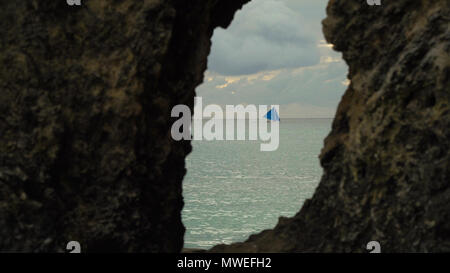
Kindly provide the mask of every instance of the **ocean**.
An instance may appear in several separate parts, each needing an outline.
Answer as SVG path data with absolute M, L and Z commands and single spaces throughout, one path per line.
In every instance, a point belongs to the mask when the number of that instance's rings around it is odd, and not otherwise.
M 306 199 L 312 197 L 322 175 L 322 171 L 318 157 L 323 146 L 323 140 L 331 130 L 332 119 L 283 119 L 280 123 L 280 142 L 278 150 L 271 152 L 260 152 L 260 141 L 192 141 L 193 151 L 186 159 L 187 173 L 183 182 L 183 193 L 185 204 L 182 214 L 182 219 L 186 228 L 184 248 L 209 248 L 215 245 L 223 243 L 227 244 L 245 240 L 250 235 L 275 226 L 280 216 L 291 217 L 297 213 Z

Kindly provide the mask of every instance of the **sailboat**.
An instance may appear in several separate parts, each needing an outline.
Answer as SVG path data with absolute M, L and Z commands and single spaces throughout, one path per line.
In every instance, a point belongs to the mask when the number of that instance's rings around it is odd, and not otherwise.
M 272 121 L 280 121 L 280 118 L 275 108 L 273 108 L 269 111 L 268 111 L 264 117 L 265 118 Z

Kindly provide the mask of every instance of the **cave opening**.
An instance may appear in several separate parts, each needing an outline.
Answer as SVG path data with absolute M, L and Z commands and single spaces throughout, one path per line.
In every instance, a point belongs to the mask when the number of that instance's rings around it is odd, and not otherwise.
M 273 227 L 281 216 L 289 217 L 298 212 L 304 201 L 312 196 L 323 173 L 318 158 L 325 137 L 329 133 L 338 102 L 349 83 L 346 76 L 348 69 L 340 54 L 332 50 L 332 45 L 326 43 L 322 35 L 321 22 L 325 17 L 326 0 L 259 0 L 250 2 L 237 12 L 231 25 L 226 29 L 219 28 L 215 30 L 203 84 L 196 89 L 196 96 L 202 100 L 203 107 L 214 104 L 226 110 L 226 105 L 279 105 L 279 147 L 275 151 L 262 152 L 258 141 L 241 140 L 209 141 L 204 139 L 192 141 L 193 151 L 186 159 L 187 173 L 183 182 L 184 208 L 181 215 L 186 228 L 184 248 L 206 249 L 218 244 L 226 244 L 245 240 L 249 235 Z M 251 123 L 250 114 L 246 118 L 247 136 Z M 194 116 L 193 125 L 199 122 Z

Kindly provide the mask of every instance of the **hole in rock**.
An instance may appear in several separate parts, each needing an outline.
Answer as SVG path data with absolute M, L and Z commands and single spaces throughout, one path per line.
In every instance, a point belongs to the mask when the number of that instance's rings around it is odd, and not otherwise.
M 256 140 L 248 140 L 250 135 L 251 114 L 247 114 L 245 140 L 227 140 L 227 120 L 223 122 L 223 140 L 195 140 L 196 132 L 194 128 L 193 152 L 186 158 L 187 172 L 183 184 L 185 205 L 181 215 L 186 228 L 184 248 L 209 248 L 217 244 L 243 241 L 250 235 L 275 226 L 280 216 L 290 217 L 299 211 L 304 201 L 312 196 L 318 184 L 322 174 L 318 156 L 323 145 L 323 140 L 330 131 L 337 105 L 348 84 L 346 77 L 348 69 L 340 55 L 332 50 L 332 46 L 324 41 L 321 22 L 325 17 L 327 0 L 257 0 L 249 3 L 236 13 L 234 20 L 228 29 L 216 28 L 212 41 L 212 47 L 202 85 L 197 88 L 197 96 L 202 98 L 202 111 L 210 104 L 216 104 L 226 113 L 226 105 L 255 105 L 257 110 L 260 105 L 279 105 L 279 146 L 275 151 L 261 151 L 261 142 L 259 132 Z M 193 127 L 201 121 L 203 138 L 208 117 L 198 116 L 193 119 Z M 256 115 L 259 119 L 266 114 L 257 111 Z M 234 136 L 238 135 L 236 119 Z M 268 123 L 277 122 L 264 120 Z

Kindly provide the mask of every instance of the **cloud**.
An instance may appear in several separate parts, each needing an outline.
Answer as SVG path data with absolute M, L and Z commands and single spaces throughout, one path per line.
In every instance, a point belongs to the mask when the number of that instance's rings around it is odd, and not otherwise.
M 350 82 L 346 79 L 348 68 L 340 54 L 332 50 L 332 45 L 325 43 L 321 29 L 321 21 L 325 16 L 326 0 L 255 0 L 244 6 L 243 10 L 238 12 L 232 25 L 227 30 L 219 29 L 214 33 L 211 55 L 209 59 L 209 68 L 205 75 L 204 83 L 197 88 L 197 96 L 202 96 L 204 104 L 234 105 L 241 104 L 262 104 L 266 105 L 279 104 L 281 117 L 333 117 L 339 100 Z
M 249 3 L 240 11 L 236 15 L 229 29 L 216 29 L 212 41 L 212 50 L 209 59 L 208 69 L 221 75 L 246 75 L 266 71 L 307 66 L 311 66 L 320 62 L 320 50 L 317 45 L 318 38 L 316 17 L 313 22 L 294 9 L 297 6 L 289 6 L 289 1 L 269 0 L 257 0 Z
M 325 114 L 334 113 L 337 103 L 346 87 L 343 83 L 346 83 L 347 66 L 342 62 L 326 62 L 313 66 L 299 68 L 260 72 L 255 74 L 238 76 L 232 77 L 233 81 L 227 80 L 227 77 L 213 72 L 207 72 L 206 77 L 214 79 L 212 81 L 206 82 L 197 88 L 197 95 L 204 98 L 205 103 L 213 103 L 222 105 L 246 103 L 251 104 L 276 104 L 283 105 L 295 103 L 298 105 L 307 105 L 315 109 L 326 109 Z

